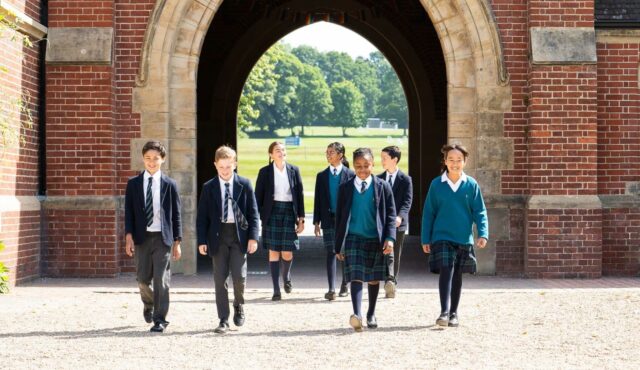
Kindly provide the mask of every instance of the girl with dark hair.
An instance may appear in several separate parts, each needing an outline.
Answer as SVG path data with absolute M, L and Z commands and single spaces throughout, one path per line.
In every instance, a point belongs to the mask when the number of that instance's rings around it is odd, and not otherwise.
M 338 259 L 345 261 L 345 279 L 350 282 L 353 311 L 349 321 L 356 332 L 362 331 L 362 315 L 361 311 L 363 282 L 368 282 L 369 305 L 366 318 L 368 328 L 377 328 L 378 324 L 375 315 L 375 309 L 381 280 L 385 280 L 388 274 L 384 256 L 393 252 L 394 243 L 396 235 L 396 215 L 392 191 L 389 183 L 373 175 L 373 154 L 369 148 L 359 148 L 354 153 L 352 157 L 356 176 L 339 186 L 336 215 L 336 236 L 335 247 Z
M 280 262 L 282 258 L 284 289 L 286 293 L 292 292 L 291 273 L 291 268 L 293 257 L 293 251 L 299 249 L 299 242 L 297 234 L 303 232 L 305 216 L 302 179 L 298 168 L 286 162 L 286 149 L 283 143 L 277 141 L 271 143 L 268 150 L 270 158 L 270 164 L 260 169 L 256 183 L 256 189 L 255 193 L 262 223 L 262 235 L 263 247 L 269 250 L 269 260 L 274 292 L 272 300 L 277 301 L 281 300 L 281 295 L 279 283 Z
M 461 295 L 462 273 L 476 273 L 476 259 L 474 249 L 473 223 L 477 228 L 478 238 L 475 245 L 480 248 L 485 248 L 488 238 L 488 222 L 487 213 L 480 188 L 476 180 L 462 172 L 469 154 L 464 147 L 455 144 L 443 146 L 443 173 L 432 181 L 424 204 L 421 241 L 424 253 L 429 253 L 429 267 L 431 272 L 439 274 L 439 291 L 441 307 L 441 313 L 436 321 L 436 325 L 457 327 L 459 323 L 457 311 Z
M 344 155 L 345 151 L 344 145 L 338 142 L 335 142 L 328 145 L 326 152 L 326 157 L 329 164 L 328 168 L 318 173 L 316 179 L 314 202 L 314 213 L 313 220 L 315 237 L 322 235 L 325 248 L 327 253 L 326 258 L 326 265 L 329 289 L 325 296 L 326 299 L 331 301 L 336 299 L 335 285 L 336 269 L 335 238 L 335 216 L 337 205 L 338 187 L 354 176 L 354 172 L 349 169 L 349 164 Z M 348 290 L 343 267 L 342 283 L 339 294 L 342 297 L 348 295 Z

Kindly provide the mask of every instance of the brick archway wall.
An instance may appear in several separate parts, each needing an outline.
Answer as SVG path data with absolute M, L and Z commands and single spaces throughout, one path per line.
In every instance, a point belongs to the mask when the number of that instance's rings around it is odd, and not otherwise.
M 144 41 L 142 60 L 135 87 L 133 110 L 141 115 L 141 138 L 132 141 L 132 152 L 137 153 L 143 143 L 152 138 L 168 142 L 170 156 L 165 169 L 178 181 L 183 201 L 184 213 L 185 257 L 176 270 L 189 274 L 196 271 L 195 251 L 196 179 L 196 123 L 197 83 L 196 74 L 201 46 L 210 24 L 222 0 L 162 0 L 157 2 L 151 16 Z M 440 38 L 447 68 L 448 124 L 449 141 L 462 143 L 470 149 L 472 154 L 467 168 L 481 183 L 487 195 L 501 195 L 501 171 L 513 168 L 513 142 L 503 136 L 503 114 L 511 109 L 511 90 L 505 67 L 496 23 L 486 2 L 482 0 L 421 0 Z M 487 272 L 495 272 L 495 248 L 491 248 L 493 255 L 479 256 L 486 263 L 480 269 Z M 507 210 L 494 207 L 489 203 L 490 211 L 497 217 L 505 217 Z M 132 157 L 132 168 L 140 168 L 137 157 Z

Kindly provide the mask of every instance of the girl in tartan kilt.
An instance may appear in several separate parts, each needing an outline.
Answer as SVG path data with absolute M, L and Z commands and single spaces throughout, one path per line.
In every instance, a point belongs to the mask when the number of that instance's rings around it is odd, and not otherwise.
M 299 242 L 297 234 L 303 232 L 305 216 L 302 179 L 298 167 L 285 162 L 286 156 L 286 148 L 282 142 L 272 142 L 268 149 L 270 160 L 269 165 L 260 169 L 256 183 L 256 189 L 255 193 L 262 223 L 262 237 L 263 247 L 269 250 L 269 261 L 274 291 L 272 300 L 277 301 L 281 300 L 281 295 L 279 283 L 280 262 L 282 258 L 284 287 L 286 293 L 290 293 L 292 289 L 291 276 L 291 268 L 293 257 L 293 251 L 299 249 Z
M 477 225 L 478 239 L 475 244 L 478 248 L 485 248 L 488 238 L 488 222 L 487 213 L 480 188 L 476 180 L 464 173 L 463 169 L 469 154 L 464 147 L 455 144 L 443 146 L 443 173 L 431 182 L 424 205 L 422 221 L 421 241 L 424 253 L 429 253 L 429 267 L 431 272 L 439 274 L 439 291 L 441 307 L 441 313 L 436 321 L 436 325 L 457 327 L 459 323 L 457 311 L 461 295 L 462 273 L 476 273 L 476 259 L 474 249 L 473 223 Z
M 345 152 L 344 145 L 338 142 L 335 142 L 328 145 L 326 152 L 326 158 L 330 165 L 324 170 L 317 174 L 314 199 L 314 215 L 313 219 L 314 227 L 314 232 L 317 238 L 322 235 L 325 248 L 327 253 L 326 260 L 326 264 L 329 289 L 324 298 L 331 301 L 336 299 L 335 284 L 336 271 L 335 236 L 335 216 L 337 205 L 337 198 L 339 185 L 346 182 L 355 175 L 353 171 L 349 169 L 349 163 L 344 156 Z M 343 267 L 342 282 L 339 294 L 342 297 L 348 295 L 348 290 Z
M 372 176 L 373 164 L 373 154 L 369 148 L 361 148 L 354 151 L 353 158 L 354 168 L 356 176 L 339 187 L 337 203 L 336 222 L 336 237 L 335 246 L 338 259 L 345 262 L 345 279 L 350 282 L 353 313 L 350 318 L 350 325 L 358 332 L 363 329 L 361 309 L 363 282 L 368 282 L 369 305 L 367 313 L 367 327 L 378 328 L 375 311 L 380 282 L 386 279 L 388 273 L 384 255 L 392 253 L 396 234 L 396 214 L 392 190 L 389 184 L 376 176 Z

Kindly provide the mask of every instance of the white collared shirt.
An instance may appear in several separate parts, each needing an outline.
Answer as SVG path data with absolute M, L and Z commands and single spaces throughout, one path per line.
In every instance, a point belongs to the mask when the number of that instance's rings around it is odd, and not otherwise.
M 233 194 L 233 185 L 234 179 L 235 174 L 232 174 L 231 178 L 227 182 L 220 177 L 218 177 L 220 185 L 221 191 L 222 201 L 224 204 L 225 196 L 225 183 L 229 183 L 229 190 L 231 198 L 228 201 L 226 206 L 228 211 L 228 215 L 226 223 L 235 223 L 235 219 L 234 217 L 232 201 Z M 224 212 L 221 216 L 223 217 Z M 224 220 L 221 221 L 224 222 Z
M 447 182 L 453 191 L 453 192 L 457 192 L 458 189 L 463 182 L 467 181 L 467 176 L 463 171 L 461 176 L 456 183 L 454 183 L 448 178 L 446 170 L 441 176 L 441 182 Z
M 334 173 L 334 171 L 336 171 L 335 174 L 338 175 L 340 174 L 343 168 L 343 166 L 344 165 L 340 164 L 336 167 L 335 167 L 332 165 L 329 166 L 330 173 L 333 175 Z
M 144 172 L 143 179 L 144 179 L 143 186 L 143 196 L 146 203 L 147 190 L 149 178 L 151 177 L 153 178 L 152 187 L 152 194 L 153 216 L 153 221 L 151 225 L 147 227 L 147 231 L 152 232 L 161 232 L 161 206 L 160 201 L 161 179 L 161 172 L 159 169 L 153 176 L 147 171 Z
M 287 171 L 286 162 L 281 172 L 273 161 L 274 177 L 274 200 L 284 202 L 291 202 L 293 199 Z
M 395 171 L 395 172 L 392 173 L 386 172 L 386 181 L 389 182 L 390 177 L 392 177 L 392 181 L 390 184 L 392 187 L 395 182 L 396 181 L 399 169 L 397 167 Z
M 372 183 L 372 176 L 370 175 L 367 179 L 363 180 L 356 176 L 354 179 L 354 185 L 357 191 L 360 192 L 363 181 L 366 181 L 365 191 L 368 190 Z

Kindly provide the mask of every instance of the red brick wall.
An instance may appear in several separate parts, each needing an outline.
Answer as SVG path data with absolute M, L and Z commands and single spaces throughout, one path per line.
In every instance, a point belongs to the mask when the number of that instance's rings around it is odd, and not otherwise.
M 598 193 L 608 195 L 624 195 L 628 183 L 640 183 L 640 95 L 638 69 L 640 61 L 640 41 L 627 43 L 621 42 L 597 43 L 598 59 Z M 640 210 L 627 208 L 614 208 L 603 211 L 603 273 L 609 275 L 618 275 L 637 276 L 640 272 Z
M 6 249 L 0 253 L 0 261 L 4 262 L 10 270 L 10 284 L 29 280 L 39 275 L 40 236 L 39 211 L 18 210 L 17 203 L 12 198 L 16 196 L 35 197 L 38 190 L 38 121 L 37 108 L 38 104 L 39 58 L 39 50 L 37 44 L 32 47 L 24 46 L 22 42 L 23 34 L 19 33 L 15 41 L 10 40 L 11 31 L 5 31 L 5 35 L 0 40 L 0 66 L 7 68 L 7 72 L 0 71 L 0 103 L 15 113 L 4 117 L 9 119 L 14 130 L 18 129 L 20 120 L 26 121 L 28 116 L 18 114 L 16 107 L 12 103 L 22 96 L 27 101 L 33 121 L 33 126 L 22 130 L 24 143 L 7 148 L 0 146 L 0 196 L 8 197 L 0 207 L 0 239 L 5 243 Z M 18 10 L 26 13 L 39 21 L 37 1 L 22 1 L 14 0 L 9 3 Z
M 529 27 L 593 27 L 594 23 L 594 0 L 578 1 L 565 0 L 561 1 L 537 0 L 529 0 Z
M 97 1 L 87 0 L 49 0 L 49 27 L 113 27 L 114 23 L 114 0 Z

